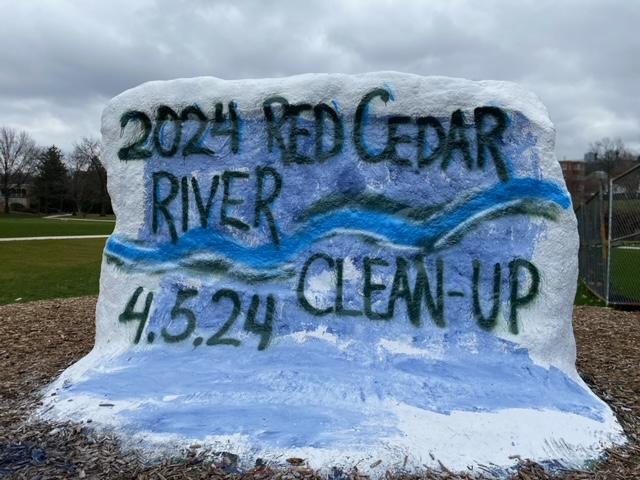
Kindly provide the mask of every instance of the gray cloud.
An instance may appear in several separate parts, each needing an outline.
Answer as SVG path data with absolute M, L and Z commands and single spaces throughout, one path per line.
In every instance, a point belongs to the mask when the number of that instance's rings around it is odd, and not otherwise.
M 18 2 L 7 0 L 0 3 L 0 123 L 28 130 L 41 145 L 55 143 L 67 149 L 83 135 L 98 135 L 101 107 L 113 95 L 148 80 L 207 75 L 229 78 L 252 78 L 312 72 L 358 72 L 378 70 L 392 70 L 483 79 L 502 79 L 520 82 L 538 94 L 545 103 L 557 128 L 557 152 L 560 157 L 580 158 L 591 142 L 605 136 L 620 137 L 630 146 L 640 151 L 640 101 L 635 91 L 640 83 L 640 69 L 636 57 L 640 50 L 640 3 L 626 0 L 580 1 L 399 1 L 219 1 L 56 1 Z

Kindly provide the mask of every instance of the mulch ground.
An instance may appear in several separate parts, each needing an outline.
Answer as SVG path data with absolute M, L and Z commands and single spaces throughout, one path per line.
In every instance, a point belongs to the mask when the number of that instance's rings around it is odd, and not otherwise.
M 115 438 L 93 432 L 88 424 L 56 424 L 25 421 L 38 405 L 40 388 L 52 380 L 64 369 L 89 351 L 93 345 L 95 296 L 0 306 L 0 478 L 41 479 L 71 478 L 130 479 L 188 479 L 221 478 L 254 479 L 278 478 L 289 480 L 316 478 L 317 474 L 305 465 L 303 459 L 290 459 L 290 468 L 275 468 L 262 464 L 249 471 L 239 472 L 233 455 L 212 458 L 194 450 L 187 450 L 179 457 L 166 459 L 161 463 L 147 464 L 133 452 L 121 450 Z M 574 314 L 574 325 L 578 346 L 578 368 L 582 376 L 594 391 L 612 407 L 622 424 L 629 439 L 628 446 L 608 451 L 606 459 L 587 470 L 563 472 L 552 477 L 534 463 L 523 461 L 519 470 L 512 478 L 522 480 L 559 478 L 564 479 L 640 479 L 640 313 L 624 312 L 595 307 L 577 307 Z M 469 475 L 459 475 L 443 470 L 436 472 L 426 472 L 419 478 L 434 479 L 476 478 Z M 337 472 L 333 476 L 343 478 L 362 478 L 357 471 Z

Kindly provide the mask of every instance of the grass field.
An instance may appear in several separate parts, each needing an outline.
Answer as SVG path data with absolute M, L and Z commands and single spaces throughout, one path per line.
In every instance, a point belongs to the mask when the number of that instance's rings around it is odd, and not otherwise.
M 76 240 L 48 240 L 0 242 L 0 304 L 63 297 L 69 297 L 94 294 L 98 293 L 98 284 L 100 265 L 105 239 L 78 239 Z M 0 216 L 0 238 L 56 236 L 107 235 L 111 233 L 115 224 L 113 216 L 107 221 L 89 221 L 54 219 L 46 219 L 38 216 L 13 214 Z
M 50 236 L 79 235 L 109 235 L 113 230 L 115 223 L 114 221 L 93 221 L 96 217 L 83 221 L 84 220 L 47 219 L 36 216 L 16 215 L 13 214 L 9 215 L 0 215 L 0 238 L 23 237 Z
M 79 239 L 77 240 L 48 240 L 8 242 L 0 244 L 0 304 L 31 301 L 32 300 L 97 294 L 101 259 L 105 239 Z
M 611 297 L 612 301 L 631 301 L 636 303 L 640 303 L 640 249 L 632 248 L 613 248 L 611 258 Z
M 605 303 L 596 296 L 587 288 L 581 279 L 578 284 L 578 285 L 574 302 L 575 305 L 594 306 L 605 306 Z

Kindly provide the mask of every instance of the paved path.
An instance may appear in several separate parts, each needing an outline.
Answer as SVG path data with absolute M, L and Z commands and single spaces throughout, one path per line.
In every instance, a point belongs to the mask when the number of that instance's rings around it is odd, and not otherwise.
M 94 222 L 102 222 L 115 223 L 115 219 L 97 219 L 77 218 L 73 218 L 71 214 L 60 214 L 58 215 L 50 215 L 41 218 L 46 219 L 51 219 L 65 221 L 73 221 Z
M 51 236 L 29 237 L 20 237 L 0 238 L 0 242 L 21 241 L 44 240 L 61 240 L 84 239 L 89 239 L 108 238 L 110 235 L 77 235 L 75 236 Z

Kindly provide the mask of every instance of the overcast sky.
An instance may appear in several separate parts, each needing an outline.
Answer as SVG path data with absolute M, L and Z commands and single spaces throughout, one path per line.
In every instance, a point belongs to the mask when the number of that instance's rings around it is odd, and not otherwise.
M 122 91 L 149 80 L 208 75 L 229 79 L 269 77 L 311 72 L 353 73 L 382 70 L 520 82 L 537 93 L 547 106 L 557 129 L 557 156 L 581 159 L 590 142 L 606 136 L 621 137 L 626 144 L 640 152 L 640 0 L 572 1 L 472 1 L 231 1 L 205 2 L 173 0 L 37 1 L 0 0 L 0 124 L 28 130 L 40 145 L 56 144 L 67 150 L 82 136 L 99 134 L 100 115 L 105 102 Z

